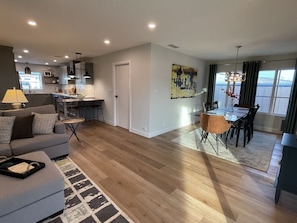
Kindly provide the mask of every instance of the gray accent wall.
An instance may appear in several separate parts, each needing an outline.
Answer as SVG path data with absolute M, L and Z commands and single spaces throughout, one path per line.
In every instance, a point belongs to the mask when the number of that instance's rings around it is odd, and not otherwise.
M 13 88 L 14 87 L 19 88 L 19 81 L 18 76 L 16 72 L 15 64 L 14 60 L 13 47 L 5 46 L 0 45 L 0 80 L 1 78 L 0 85 L 0 100 L 1 102 L 3 98 L 7 89 L 9 88 Z M 8 105 L 2 104 L 0 104 L 0 109 L 4 109 Z

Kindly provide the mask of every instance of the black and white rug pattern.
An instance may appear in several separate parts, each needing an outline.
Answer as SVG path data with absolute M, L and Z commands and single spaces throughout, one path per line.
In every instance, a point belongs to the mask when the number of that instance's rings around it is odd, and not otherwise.
M 105 223 L 132 223 L 133 221 L 119 208 L 116 205 L 107 195 L 103 193 L 101 189 L 90 180 L 84 172 L 68 157 L 60 160 L 56 160 L 55 162 L 58 168 L 60 169 L 64 176 L 65 182 L 65 205 L 64 212 L 60 215 L 52 219 L 48 219 L 42 223 L 98 223 L 96 222 Z

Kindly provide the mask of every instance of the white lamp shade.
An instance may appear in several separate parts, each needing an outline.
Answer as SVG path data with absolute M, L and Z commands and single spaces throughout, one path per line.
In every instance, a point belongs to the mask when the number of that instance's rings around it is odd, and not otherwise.
M 12 88 L 14 89 L 7 89 L 7 90 L 3 98 L 2 103 L 27 103 L 28 101 L 23 92 L 21 91 L 23 90 Z

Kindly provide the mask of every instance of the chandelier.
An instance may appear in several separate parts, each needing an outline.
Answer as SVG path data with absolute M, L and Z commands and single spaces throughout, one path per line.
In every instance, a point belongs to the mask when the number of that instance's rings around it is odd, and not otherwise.
M 236 62 L 235 63 L 235 68 L 234 72 L 226 72 L 225 77 L 225 81 L 230 82 L 242 82 L 246 80 L 246 74 L 244 73 L 237 73 L 237 67 L 238 55 L 239 49 L 243 46 L 236 46 L 237 50 Z

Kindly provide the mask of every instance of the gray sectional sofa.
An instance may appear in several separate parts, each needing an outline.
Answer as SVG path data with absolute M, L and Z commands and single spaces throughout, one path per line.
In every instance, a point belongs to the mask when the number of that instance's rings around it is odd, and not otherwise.
M 5 157 L 15 156 L 36 151 L 44 151 L 51 159 L 63 156 L 68 155 L 69 147 L 68 142 L 69 136 L 66 134 L 66 130 L 64 124 L 58 120 L 54 105 L 53 104 L 14 110 L 4 110 L 0 111 L 0 117 L 15 117 L 14 124 L 12 131 L 12 135 L 10 140 L 4 143 L 0 143 L 0 156 L 7 156 Z M 2 130 L 9 127 L 5 124 L 6 119 L 1 119 L 5 121 L 0 123 L 1 135 L 4 131 Z M 49 126 L 53 118 L 55 118 L 54 126 Z

